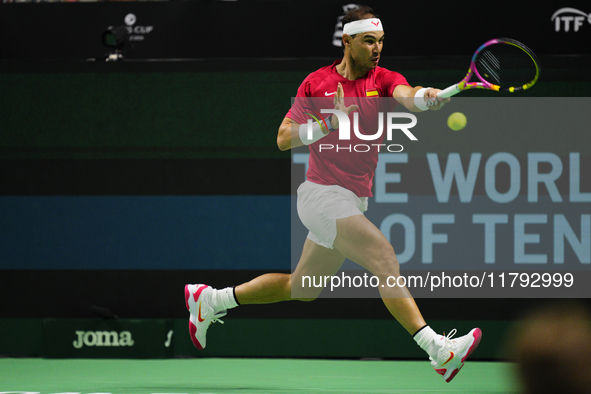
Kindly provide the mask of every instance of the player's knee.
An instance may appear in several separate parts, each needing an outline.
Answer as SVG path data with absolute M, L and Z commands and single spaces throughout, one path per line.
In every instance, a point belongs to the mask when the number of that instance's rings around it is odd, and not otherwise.
M 372 263 L 373 267 L 372 274 L 379 277 L 383 276 L 385 277 L 395 275 L 395 276 L 399 275 L 400 269 L 399 263 L 393 249 L 391 247 L 384 250 L 380 255 L 381 256 Z

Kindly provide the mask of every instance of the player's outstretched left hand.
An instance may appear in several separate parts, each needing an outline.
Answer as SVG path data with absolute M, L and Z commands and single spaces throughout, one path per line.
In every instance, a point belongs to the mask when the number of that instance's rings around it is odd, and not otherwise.
M 348 116 L 352 112 L 358 109 L 358 105 L 352 105 L 346 108 L 344 101 L 344 90 L 342 85 L 339 81 L 333 102 L 334 104 L 334 109 L 340 110 Z M 331 123 L 334 129 L 338 129 L 339 125 L 338 118 L 335 114 L 331 118 Z

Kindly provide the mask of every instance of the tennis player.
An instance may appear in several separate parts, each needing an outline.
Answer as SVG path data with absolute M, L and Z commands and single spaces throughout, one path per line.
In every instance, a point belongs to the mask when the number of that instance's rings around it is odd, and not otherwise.
M 378 158 L 378 152 L 356 153 L 320 152 L 320 144 L 338 144 L 338 132 L 329 132 L 340 128 L 337 115 L 326 116 L 326 124 L 313 122 L 311 139 L 304 107 L 297 103 L 298 98 L 322 98 L 331 100 L 334 107 L 348 115 L 357 110 L 362 103 L 346 106 L 344 98 L 374 96 L 393 97 L 395 102 L 414 112 L 439 109 L 449 99 L 437 100 L 438 89 L 410 86 L 403 76 L 378 66 L 384 41 L 384 32 L 381 21 L 370 7 L 362 7 L 346 14 L 343 20 L 343 58 L 310 74 L 299 87 L 295 103 L 280 124 L 277 140 L 280 150 L 286 150 L 304 145 L 309 145 L 310 155 L 307 179 L 298 189 L 298 215 L 309 231 L 298 265 L 292 274 L 269 273 L 237 286 L 218 290 L 203 284 L 185 286 L 186 307 L 190 312 L 189 328 L 192 341 L 199 350 L 206 346 L 206 333 L 209 325 L 226 315 L 228 309 L 241 305 L 273 303 L 292 299 L 292 284 L 299 300 L 314 300 L 322 289 L 303 289 L 298 287 L 303 276 L 334 276 L 347 258 L 365 268 L 383 283 L 390 277 L 400 277 L 399 265 L 393 248 L 379 229 L 364 216 Z M 447 382 L 451 381 L 463 366 L 465 360 L 477 347 L 481 338 L 481 330 L 477 327 L 464 336 L 452 339 L 455 329 L 447 336 L 439 335 L 427 325 L 407 287 L 378 286 L 384 304 L 397 321 L 409 332 L 420 347 L 426 351 L 434 368 Z

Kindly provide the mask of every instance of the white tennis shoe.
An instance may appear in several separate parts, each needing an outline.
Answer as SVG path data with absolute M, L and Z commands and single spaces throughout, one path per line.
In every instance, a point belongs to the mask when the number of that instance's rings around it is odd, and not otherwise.
M 445 381 L 449 382 L 453 379 L 463 366 L 466 359 L 472 354 L 479 344 L 482 336 L 482 332 L 479 328 L 475 328 L 466 335 L 455 339 L 451 339 L 458 330 L 454 329 L 446 336 L 441 337 L 442 345 L 438 351 L 437 360 L 430 357 L 431 363 L 438 374 L 442 375 Z
M 191 339 L 195 347 L 200 350 L 204 349 L 206 345 L 206 334 L 210 324 L 217 322 L 224 323 L 219 319 L 227 314 L 226 310 L 215 311 L 211 304 L 211 298 L 213 290 L 210 286 L 202 284 L 185 285 L 185 295 L 186 307 L 190 313 L 189 324 L 189 331 Z

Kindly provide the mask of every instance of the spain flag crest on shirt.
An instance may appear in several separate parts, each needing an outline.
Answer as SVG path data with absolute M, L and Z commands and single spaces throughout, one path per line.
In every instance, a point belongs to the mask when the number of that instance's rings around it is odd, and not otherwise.
M 370 90 L 366 90 L 366 97 L 378 97 L 379 95 L 377 89 L 368 89 Z

